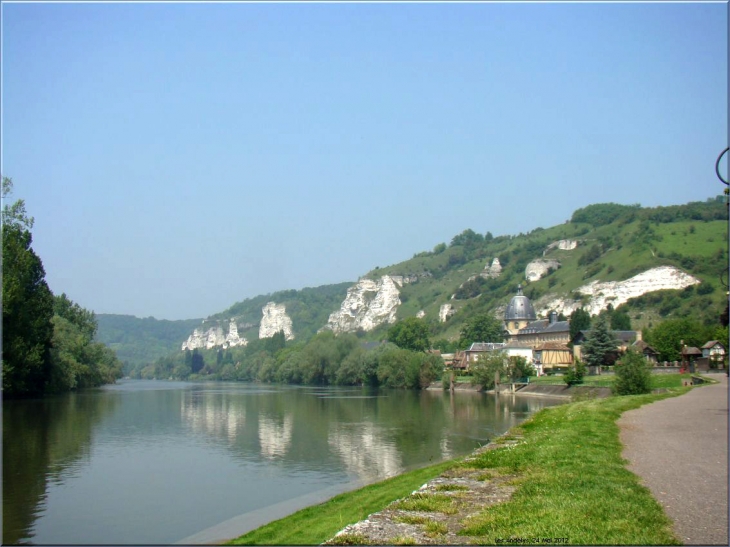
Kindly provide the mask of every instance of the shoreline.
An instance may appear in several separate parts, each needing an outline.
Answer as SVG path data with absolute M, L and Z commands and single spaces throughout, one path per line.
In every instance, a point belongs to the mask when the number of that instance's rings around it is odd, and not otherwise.
M 368 489 L 356 490 L 266 525 L 245 535 L 229 540 L 227 544 L 306 544 L 333 541 L 337 533 L 377 513 L 391 513 L 390 504 L 413 496 L 415 491 L 441 476 L 451 475 L 476 464 L 486 472 L 514 469 L 519 488 L 509 501 L 491 507 L 481 518 L 490 519 L 489 515 L 499 514 L 500 527 L 480 528 L 471 517 L 460 523 L 464 533 L 477 538 L 479 542 L 495 543 L 496 539 L 515 536 L 534 538 L 551 535 L 545 523 L 550 522 L 562 528 L 554 532 L 569 537 L 569 542 L 579 544 L 673 544 L 677 541 L 671 532 L 670 522 L 655 499 L 640 484 L 638 477 L 628 471 L 621 457 L 617 421 L 623 412 L 666 398 L 683 394 L 693 388 L 670 388 L 664 393 L 624 397 L 595 398 L 544 409 L 468 455 L 443 463 L 445 470 L 410 489 L 392 493 L 374 508 L 368 505 L 375 498 Z M 608 500 L 617 510 L 607 510 L 599 520 L 619 519 L 616 523 L 598 526 L 599 522 L 569 517 L 571 509 L 564 504 L 566 494 L 585 511 Z M 536 522 L 524 520 L 525 511 L 536 503 L 541 506 L 546 518 Z M 628 510 L 642 518 L 627 524 L 619 516 Z M 574 444 L 585 435 L 595 435 L 598 430 L 602 440 Z M 349 502 L 360 509 L 344 517 L 341 507 Z M 576 481 L 575 464 L 585 468 Z M 443 540 L 461 532 L 450 530 Z M 320 529 L 319 536 L 311 531 L 316 524 Z M 343 545 L 351 539 L 345 533 Z M 527 431 L 521 428 L 527 423 L 531 424 Z M 597 431 L 598 422 L 605 422 Z M 382 482 L 367 488 L 380 487 Z

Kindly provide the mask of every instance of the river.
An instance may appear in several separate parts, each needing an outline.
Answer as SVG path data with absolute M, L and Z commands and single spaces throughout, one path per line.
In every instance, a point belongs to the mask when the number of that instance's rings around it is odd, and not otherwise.
M 235 536 L 267 520 L 357 486 L 394 475 L 410 469 L 467 454 L 544 407 L 559 404 L 560 400 L 469 392 L 370 390 L 358 388 L 331 388 L 229 383 L 195 383 L 164 381 L 125 380 L 111 386 L 38 400 L 3 401 L 3 543 L 48 544 L 169 544 L 177 542 L 203 542 Z

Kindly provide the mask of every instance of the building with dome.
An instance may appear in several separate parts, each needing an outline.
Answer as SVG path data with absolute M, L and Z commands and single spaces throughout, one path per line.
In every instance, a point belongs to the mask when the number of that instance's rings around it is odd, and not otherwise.
M 558 321 L 558 314 L 554 311 L 549 312 L 547 319 L 538 319 L 530 299 L 522 294 L 522 285 L 518 285 L 517 294 L 510 300 L 504 315 L 505 350 L 509 350 L 509 346 L 520 347 L 531 347 L 533 352 L 533 361 L 539 370 L 550 371 L 565 370 L 572 364 L 573 360 L 572 352 L 566 344 L 570 341 L 570 327 L 568 321 Z
M 504 319 L 504 326 L 506 333 L 511 336 L 517 334 L 519 330 L 524 328 L 530 323 L 536 320 L 537 318 L 534 308 L 528 297 L 524 296 L 522 292 L 522 287 L 520 283 L 517 290 L 517 295 L 512 298 L 506 309 Z

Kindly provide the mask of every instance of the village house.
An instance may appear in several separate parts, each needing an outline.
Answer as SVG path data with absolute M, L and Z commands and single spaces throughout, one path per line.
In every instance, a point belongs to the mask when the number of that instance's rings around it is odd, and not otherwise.
M 724 363 L 725 356 L 726 352 L 725 348 L 719 341 L 715 340 L 711 340 L 702 346 L 702 357 L 707 359 L 711 362 L 720 363 Z

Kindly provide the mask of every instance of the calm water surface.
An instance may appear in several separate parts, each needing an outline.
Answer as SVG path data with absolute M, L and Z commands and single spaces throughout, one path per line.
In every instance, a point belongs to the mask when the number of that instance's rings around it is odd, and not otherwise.
M 426 464 L 463 455 L 520 422 L 534 412 L 559 401 L 530 397 L 485 395 L 471 392 L 403 391 L 256 385 L 239 383 L 199 383 L 129 380 L 102 388 L 38 401 L 3 401 L 3 543 L 66 544 L 173 544 L 228 520 L 319 492 L 326 498 L 334 491 L 383 478 Z

